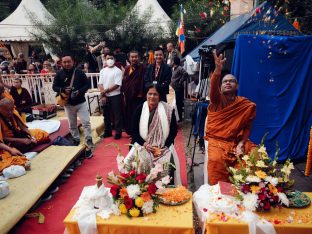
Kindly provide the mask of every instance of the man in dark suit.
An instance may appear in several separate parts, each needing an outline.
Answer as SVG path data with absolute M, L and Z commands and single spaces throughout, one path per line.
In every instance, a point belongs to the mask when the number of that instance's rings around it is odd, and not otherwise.
M 169 87 L 171 80 L 172 73 L 172 69 L 166 64 L 165 63 L 164 58 L 164 54 L 163 49 L 159 47 L 155 49 L 154 48 L 154 52 L 155 62 L 147 67 L 144 79 L 144 85 L 145 89 L 151 85 L 152 84 L 157 84 L 160 88 L 161 89 L 160 100 L 166 102 L 167 100 L 166 96 L 169 92 Z

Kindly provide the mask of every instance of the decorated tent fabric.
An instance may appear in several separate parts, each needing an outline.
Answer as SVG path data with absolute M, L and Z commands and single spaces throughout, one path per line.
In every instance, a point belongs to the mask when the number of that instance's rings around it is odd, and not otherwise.
M 189 55 L 195 60 L 199 59 L 199 49 L 209 46 L 213 46 L 218 45 L 222 43 L 226 43 L 235 41 L 238 36 L 242 34 L 253 34 L 258 35 L 262 34 L 271 35 L 301 35 L 301 33 L 289 23 L 287 19 L 278 12 L 270 3 L 264 2 L 259 6 L 247 13 L 241 15 L 228 22 L 225 24 L 211 36 L 203 41 L 203 42 L 190 52 Z
M 280 148 L 279 161 L 285 160 L 288 157 L 295 160 L 305 158 L 308 146 L 310 127 L 312 123 L 312 94 L 311 90 L 312 84 L 312 36 L 285 37 L 277 36 L 267 36 L 241 35 L 237 38 L 233 61 L 232 72 L 239 80 L 239 95 L 246 97 L 257 104 L 257 115 L 254 122 L 250 138 L 256 143 L 260 143 L 262 137 L 268 132 L 265 144 L 271 157 L 274 157 L 277 141 Z

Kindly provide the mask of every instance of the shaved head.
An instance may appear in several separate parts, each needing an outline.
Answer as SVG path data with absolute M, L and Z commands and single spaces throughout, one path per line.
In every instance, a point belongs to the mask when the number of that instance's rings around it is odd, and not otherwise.
M 229 94 L 231 94 L 236 95 L 237 89 L 238 91 L 238 84 L 237 80 L 235 76 L 231 74 L 228 74 L 224 76 L 221 81 L 221 92 L 226 95 Z
M 1 114 L 5 117 L 11 117 L 13 114 L 14 107 L 14 103 L 11 99 L 5 98 L 4 98 L 0 100 L 0 114 Z

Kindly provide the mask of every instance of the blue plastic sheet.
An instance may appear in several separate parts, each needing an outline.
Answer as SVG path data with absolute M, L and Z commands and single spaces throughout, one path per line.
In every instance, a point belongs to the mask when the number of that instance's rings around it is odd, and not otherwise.
M 256 143 L 259 143 L 266 132 L 269 132 L 265 142 L 269 155 L 273 158 L 275 151 L 276 142 L 278 142 L 280 149 L 279 161 L 283 161 L 289 157 L 295 160 L 305 158 L 308 146 L 310 129 L 312 122 L 312 36 L 282 37 L 246 35 L 242 35 L 237 38 L 233 61 L 232 72 L 239 80 L 239 95 L 244 96 L 257 104 L 257 115 L 254 122 L 250 139 Z

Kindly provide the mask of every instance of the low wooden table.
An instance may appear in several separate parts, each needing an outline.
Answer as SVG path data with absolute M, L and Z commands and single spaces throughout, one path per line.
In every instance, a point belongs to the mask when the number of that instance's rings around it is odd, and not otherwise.
M 193 223 L 192 201 L 190 200 L 189 202 L 183 205 L 177 206 L 168 206 L 160 205 L 157 212 L 144 217 L 130 218 L 125 215 L 117 216 L 112 216 L 107 220 L 102 219 L 97 216 L 97 225 L 98 233 L 113 234 L 136 234 L 140 233 L 153 234 L 194 234 Z M 76 234 L 80 233 L 78 226 L 78 223 L 74 220 L 72 220 L 75 210 L 73 209 L 67 216 L 64 221 L 67 230 L 69 234 Z

